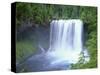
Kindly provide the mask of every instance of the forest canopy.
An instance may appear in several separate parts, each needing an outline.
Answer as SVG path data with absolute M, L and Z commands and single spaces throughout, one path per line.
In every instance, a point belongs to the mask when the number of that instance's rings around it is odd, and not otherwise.
M 36 4 L 28 3 L 17 3 L 16 6 L 16 22 L 18 27 L 22 25 L 23 22 L 31 22 L 35 24 L 39 24 L 44 25 L 48 24 L 52 19 L 75 19 L 73 18 L 77 19 L 75 18 L 81 19 L 85 22 L 88 23 L 95 22 L 96 20 L 96 16 L 97 12 L 96 7 L 92 7 L 80 6 L 74 6 L 66 5 L 68 6 L 64 5 L 59 5 L 55 4 L 57 5 L 45 4 L 40 4 L 34 3 Z

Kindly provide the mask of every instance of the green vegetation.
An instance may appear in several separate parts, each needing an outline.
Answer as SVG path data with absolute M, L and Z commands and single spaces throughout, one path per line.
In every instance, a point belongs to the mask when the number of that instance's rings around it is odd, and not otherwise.
M 17 41 L 16 46 L 16 57 L 17 61 L 16 59 L 17 62 L 25 60 L 25 58 L 29 57 L 30 56 L 36 51 L 36 48 L 35 43 L 34 45 L 31 41 L 25 40 L 23 41 Z
M 40 26 L 49 26 L 50 21 L 53 19 L 79 19 L 83 20 L 84 24 L 84 32 L 86 33 L 85 35 L 86 39 L 84 45 L 88 51 L 90 56 L 90 60 L 89 62 L 84 64 L 84 63 L 77 62 L 79 63 L 75 64 L 72 64 L 72 69 L 87 68 L 93 68 L 97 67 L 97 8 L 95 7 L 78 6 L 74 6 L 58 5 L 42 4 L 38 4 L 24 3 L 16 3 L 16 23 L 17 29 L 22 27 L 23 26 L 25 25 L 22 23 L 32 23 L 32 26 L 37 27 L 37 25 Z M 18 61 L 21 60 L 27 56 L 32 54 L 36 50 L 35 46 L 31 43 L 27 41 L 18 41 L 16 45 L 17 47 L 16 52 L 16 56 Z M 27 25 L 28 27 L 28 24 Z

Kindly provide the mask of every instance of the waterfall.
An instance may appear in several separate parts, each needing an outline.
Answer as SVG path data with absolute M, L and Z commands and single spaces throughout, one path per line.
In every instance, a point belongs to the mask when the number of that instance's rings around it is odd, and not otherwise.
M 81 20 L 77 19 L 72 19 L 70 20 L 53 20 L 50 25 L 50 46 L 48 51 L 48 55 L 53 57 L 55 60 L 52 64 L 62 61 L 67 61 L 67 63 L 77 63 L 79 60 L 80 54 L 83 50 L 82 36 L 83 30 L 83 22 Z

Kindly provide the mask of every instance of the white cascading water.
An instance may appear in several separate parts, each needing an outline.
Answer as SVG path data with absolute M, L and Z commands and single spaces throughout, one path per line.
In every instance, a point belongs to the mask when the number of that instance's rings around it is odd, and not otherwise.
M 73 19 L 69 20 L 53 20 L 50 25 L 50 46 L 48 52 L 47 56 L 48 55 L 54 58 L 54 61 L 50 64 L 55 64 L 60 62 L 62 61 L 66 61 L 68 63 L 77 63 L 79 60 L 80 54 L 83 50 L 82 36 L 83 30 L 83 22 L 81 20 L 77 19 Z M 87 60 L 89 60 L 88 58 Z

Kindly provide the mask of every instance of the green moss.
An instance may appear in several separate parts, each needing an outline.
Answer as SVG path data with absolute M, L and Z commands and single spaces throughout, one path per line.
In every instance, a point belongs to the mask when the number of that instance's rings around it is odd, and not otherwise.
M 36 47 L 35 44 L 31 43 L 33 42 L 27 41 L 17 41 L 16 44 L 16 59 L 18 62 L 23 60 L 34 53 L 36 51 Z

